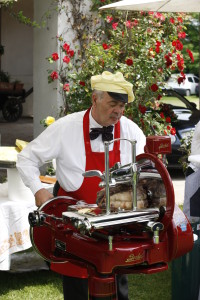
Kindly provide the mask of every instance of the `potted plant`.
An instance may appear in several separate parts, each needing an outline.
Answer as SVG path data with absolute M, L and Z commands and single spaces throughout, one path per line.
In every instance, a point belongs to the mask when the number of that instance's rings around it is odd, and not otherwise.
M 24 86 L 24 84 L 17 80 L 15 81 L 14 82 L 14 90 L 18 91 L 22 91 Z
M 8 73 L 3 71 L 0 71 L 0 90 L 3 91 L 13 90 L 14 88 L 14 84 L 12 83 L 10 83 L 10 77 Z

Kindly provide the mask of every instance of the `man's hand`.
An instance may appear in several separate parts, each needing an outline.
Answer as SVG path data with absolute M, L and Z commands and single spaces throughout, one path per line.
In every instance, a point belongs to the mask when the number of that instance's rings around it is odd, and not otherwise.
M 54 197 L 49 191 L 44 188 L 41 189 L 35 193 L 35 202 L 37 207 L 39 207 L 44 203 Z

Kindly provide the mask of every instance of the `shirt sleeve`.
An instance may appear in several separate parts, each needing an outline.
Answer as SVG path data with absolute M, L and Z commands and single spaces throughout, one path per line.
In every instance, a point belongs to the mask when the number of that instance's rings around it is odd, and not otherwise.
M 196 126 L 195 129 L 194 134 L 192 139 L 191 148 L 191 155 L 200 155 L 200 121 L 199 121 Z M 191 164 L 190 162 L 190 166 L 195 170 L 199 169 L 200 167 L 200 163 L 196 162 L 192 162 Z
M 146 143 L 146 138 L 143 132 L 139 127 L 137 124 L 125 117 L 121 117 L 121 125 L 120 129 L 121 131 L 121 138 L 124 138 L 130 140 L 135 140 L 136 142 L 136 155 L 140 155 L 138 154 L 144 153 L 144 147 Z M 131 144 L 126 141 L 121 141 L 120 143 L 121 157 L 121 161 L 122 165 L 129 164 L 132 160 L 132 153 Z
M 124 134 L 130 139 L 136 140 L 136 155 L 138 155 L 142 153 L 144 153 L 144 147 L 146 144 L 146 137 L 143 132 L 139 127 L 137 124 L 130 120 L 126 118 L 125 120 L 127 124 L 127 126 L 125 127 L 123 123 L 122 126 L 128 129 L 125 129 L 128 131 Z M 123 120 L 124 122 L 124 117 Z
M 18 155 L 17 162 L 16 166 L 25 185 L 30 188 L 34 195 L 39 189 L 43 188 L 42 184 L 39 178 L 40 172 L 40 167 L 57 156 L 58 147 L 55 146 L 59 144 L 60 137 L 59 124 L 59 120 L 48 127 L 35 139 L 26 146 Z
M 192 141 L 191 148 L 191 154 L 193 155 L 200 154 L 200 122 L 198 122 L 195 128 L 195 129 Z

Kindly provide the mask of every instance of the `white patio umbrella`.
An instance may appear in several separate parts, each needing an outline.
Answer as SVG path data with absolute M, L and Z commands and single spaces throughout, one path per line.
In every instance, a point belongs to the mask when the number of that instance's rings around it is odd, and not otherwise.
M 190 1 L 184 0 L 122 0 L 124 1 L 119 1 L 111 4 L 100 7 L 100 10 L 110 9 L 123 10 L 146 11 L 150 11 L 167 12 L 200 12 L 200 0 L 188 0 Z

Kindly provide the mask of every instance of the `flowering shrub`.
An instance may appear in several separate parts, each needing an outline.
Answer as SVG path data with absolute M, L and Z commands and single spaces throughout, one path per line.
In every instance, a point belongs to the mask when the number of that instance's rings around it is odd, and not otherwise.
M 110 11 L 101 13 L 102 26 L 97 28 L 84 54 L 85 56 L 83 60 L 74 60 L 75 56 L 78 56 L 78 50 L 76 54 L 70 45 L 64 41 L 62 37 L 58 37 L 60 53 L 52 53 L 48 59 L 51 64 L 60 59 L 59 70 L 49 70 L 49 82 L 59 80 L 62 95 L 64 96 L 64 112 L 68 113 L 88 108 L 91 104 L 91 95 L 90 80 L 91 76 L 101 73 L 106 70 L 114 72 L 121 71 L 127 80 L 133 83 L 133 89 L 135 96 L 135 101 L 131 104 L 127 105 L 126 114 L 129 118 L 133 119 L 143 130 L 146 135 L 153 134 L 175 134 L 175 130 L 171 125 L 171 120 L 175 117 L 170 109 L 170 106 L 163 105 L 161 101 L 162 95 L 161 89 L 165 80 L 173 71 L 178 70 L 180 74 L 178 81 L 180 84 L 184 79 L 184 66 L 183 43 L 180 41 L 186 37 L 184 21 L 188 19 L 186 14 L 166 14 L 150 12 L 124 12 L 116 11 L 111 14 Z M 110 2 L 93 0 L 93 5 L 92 9 L 95 10 L 101 5 Z M 187 48 L 186 54 L 193 60 L 192 52 Z
M 55 80 L 59 80 L 60 90 L 64 100 L 65 111 L 71 111 L 71 110 L 66 101 L 66 94 L 70 91 L 69 78 L 69 73 L 73 70 L 71 69 L 76 70 L 76 64 L 74 60 L 74 51 L 68 43 L 63 39 L 62 34 L 61 36 L 57 36 L 57 40 L 59 47 L 59 53 L 55 52 L 50 55 L 47 59 L 50 64 L 54 67 L 53 69 L 48 69 L 48 82 L 51 83 L 55 81 Z M 54 63 L 56 62 L 59 61 L 58 68 L 56 68 Z
M 183 172 L 185 173 L 189 165 L 188 158 L 190 156 L 191 152 L 191 146 L 194 133 L 194 131 L 191 131 L 189 135 L 185 138 L 181 140 L 181 145 L 179 151 L 181 151 L 183 155 L 182 156 L 179 160 L 179 162 L 182 166 Z

